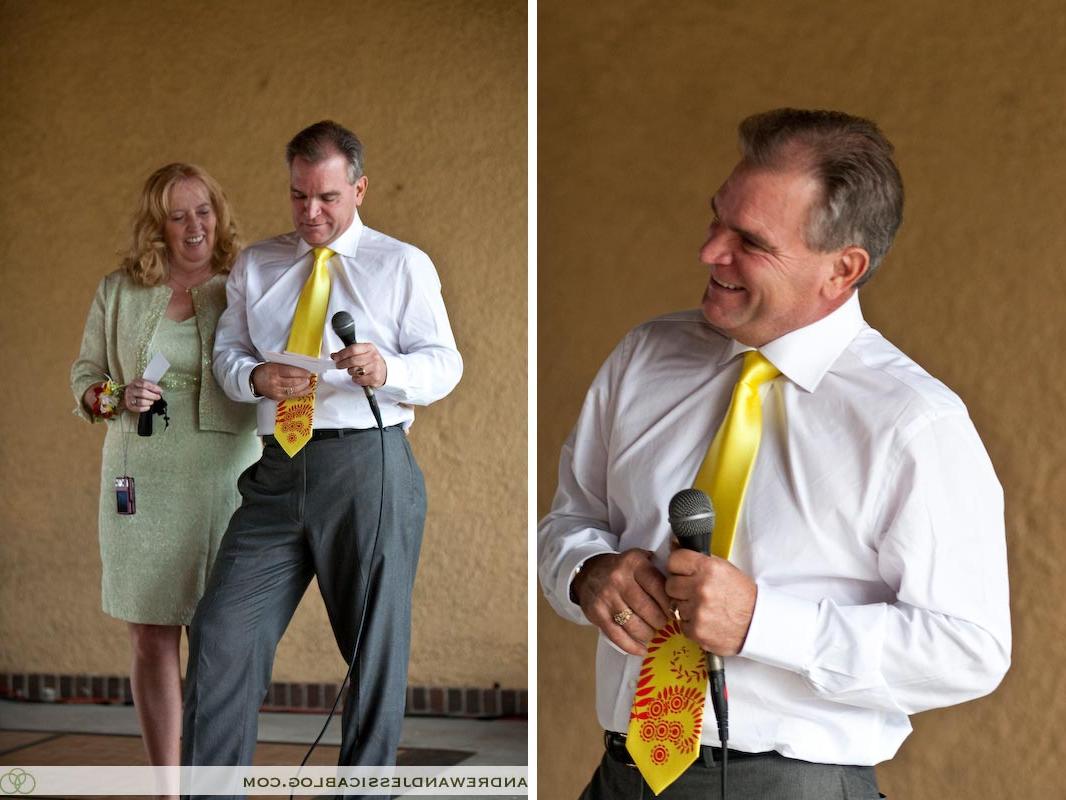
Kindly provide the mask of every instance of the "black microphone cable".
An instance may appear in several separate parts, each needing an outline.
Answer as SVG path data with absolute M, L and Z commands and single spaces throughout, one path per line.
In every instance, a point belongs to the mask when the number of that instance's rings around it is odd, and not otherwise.
M 360 607 L 361 611 L 349 666 L 323 726 L 299 765 L 296 776 L 298 780 L 301 771 L 325 733 L 338 705 L 346 685 L 351 685 L 351 677 L 358 653 L 364 628 L 372 576 L 381 530 L 385 495 L 386 457 L 384 438 L 384 428 L 373 390 L 369 387 L 364 387 L 366 397 L 377 424 L 379 434 L 381 454 L 381 481 L 377 523 L 368 567 L 367 578 Z M 331 320 L 334 330 L 347 346 L 355 343 L 354 330 L 354 323 L 349 313 L 345 311 L 338 311 Z M 351 697 L 349 702 L 355 702 L 357 711 L 359 697 Z M 294 800 L 294 792 L 290 792 L 290 800 Z
M 715 520 L 715 513 L 709 497 L 699 489 L 684 489 L 673 496 L 669 505 L 669 523 L 681 547 L 706 555 L 710 555 L 710 546 Z M 728 694 L 725 677 L 724 663 L 720 655 L 705 653 L 712 704 L 716 719 L 721 748 L 721 799 L 726 800 L 727 790 L 728 740 L 729 736 L 728 717 Z

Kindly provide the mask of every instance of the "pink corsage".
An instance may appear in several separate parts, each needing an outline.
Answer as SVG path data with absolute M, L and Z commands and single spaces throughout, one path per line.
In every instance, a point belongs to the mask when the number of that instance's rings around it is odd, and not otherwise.
M 112 419 L 118 411 L 124 388 L 115 383 L 112 379 L 108 378 L 107 380 L 93 387 L 93 398 L 91 406 L 91 411 L 94 417 L 105 419 Z

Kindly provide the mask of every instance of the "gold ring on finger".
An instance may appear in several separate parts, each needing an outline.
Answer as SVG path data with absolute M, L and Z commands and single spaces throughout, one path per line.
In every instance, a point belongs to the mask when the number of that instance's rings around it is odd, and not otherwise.
M 365 374 L 365 369 L 362 367 L 358 367 L 356 370 L 356 375 L 359 376 L 364 376 Z
M 624 627 L 629 620 L 633 617 L 634 613 L 632 610 L 627 607 L 612 616 L 612 620 L 618 625 Z

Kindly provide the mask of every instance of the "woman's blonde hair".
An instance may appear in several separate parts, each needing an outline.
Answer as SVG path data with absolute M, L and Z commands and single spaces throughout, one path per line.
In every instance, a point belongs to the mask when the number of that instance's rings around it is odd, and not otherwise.
M 170 271 L 163 231 L 168 214 L 171 189 L 181 180 L 198 179 L 207 189 L 216 218 L 215 241 L 212 257 L 212 271 L 219 274 L 228 272 L 240 250 L 240 242 L 235 220 L 221 186 L 205 170 L 192 164 L 172 163 L 157 169 L 147 180 L 142 191 L 138 209 L 133 219 L 131 244 L 121 266 L 136 283 L 146 286 L 158 285 L 168 280 Z

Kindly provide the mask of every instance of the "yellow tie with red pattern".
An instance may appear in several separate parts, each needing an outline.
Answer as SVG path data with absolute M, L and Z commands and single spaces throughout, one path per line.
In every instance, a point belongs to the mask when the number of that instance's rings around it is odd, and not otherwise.
M 287 347 L 289 352 L 315 357 L 320 355 L 323 334 L 330 293 L 330 279 L 327 262 L 335 253 L 327 247 L 314 249 L 314 263 L 312 271 L 301 292 L 294 315 Z M 311 375 L 312 394 L 304 397 L 289 398 L 278 403 L 276 414 L 274 435 L 279 444 L 291 458 L 310 440 L 312 431 L 317 375 Z
M 648 644 L 648 653 L 641 666 L 628 729 L 626 746 L 645 780 L 657 796 L 693 763 L 699 752 L 708 679 L 705 657 L 700 647 L 683 634 L 679 620 L 673 619 L 660 629 Z M 694 486 L 710 495 L 718 520 L 712 540 L 712 554 L 722 558 L 729 558 L 742 504 L 761 438 L 762 416 L 759 387 L 781 373 L 757 351 L 749 351 L 745 356 L 740 378 L 734 388 L 730 406 L 698 471 Z

